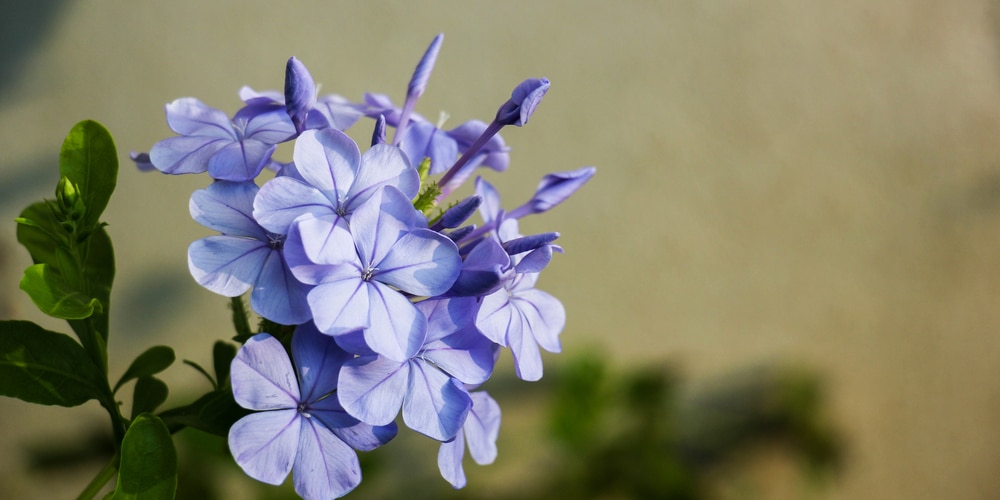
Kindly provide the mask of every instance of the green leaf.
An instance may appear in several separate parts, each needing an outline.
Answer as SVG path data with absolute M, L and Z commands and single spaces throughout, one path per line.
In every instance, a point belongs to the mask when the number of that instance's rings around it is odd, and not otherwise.
M 219 387 L 224 386 L 229 376 L 230 369 L 232 362 L 236 355 L 237 351 L 237 347 L 230 343 L 220 340 L 215 343 L 213 347 L 213 361 L 216 378 Z
M 229 428 L 238 420 L 251 412 L 239 406 L 235 401 L 232 391 L 228 389 L 220 389 L 206 394 L 190 405 L 169 410 L 160 415 L 164 422 L 174 431 L 189 427 L 223 437 L 228 436 Z
M 122 443 L 120 467 L 117 484 L 112 500 L 174 500 L 177 483 L 177 456 L 171 436 L 165 424 L 158 417 L 148 414 L 142 414 L 137 417 L 129 428 Z
M 169 393 L 167 385 L 160 380 L 154 377 L 139 377 L 135 385 L 133 394 L 132 413 L 132 419 L 143 413 L 150 413 L 156 410 L 159 406 L 165 402 Z
M 82 220 L 84 228 L 92 228 L 96 226 L 115 188 L 118 170 L 118 158 L 113 139 L 107 129 L 95 121 L 86 120 L 75 125 L 64 141 L 60 154 L 60 174 L 77 186 L 86 209 Z
M 23 210 L 17 220 L 18 224 L 16 232 L 17 239 L 29 252 L 34 263 L 46 263 L 54 266 L 58 261 L 56 252 L 59 247 L 65 245 L 64 233 L 49 202 L 41 201 L 30 205 Z
M 138 356 L 132 363 L 115 386 L 113 392 L 117 392 L 120 387 L 127 382 L 135 378 L 152 376 L 166 369 L 174 362 L 175 358 L 174 352 L 172 348 L 165 346 L 155 346 L 150 348 Z
M 67 335 L 46 330 L 32 322 L 24 321 L 0 321 L 0 394 L 17 398 L 31 403 L 69 407 L 79 405 L 91 399 L 99 399 L 106 389 L 102 390 L 103 378 L 98 368 L 80 345 Z
M 29 266 L 25 271 L 19 287 L 26 292 L 38 308 L 47 315 L 62 319 L 83 319 L 103 311 L 103 307 L 99 300 L 73 288 L 64 280 L 63 276 L 46 263 Z

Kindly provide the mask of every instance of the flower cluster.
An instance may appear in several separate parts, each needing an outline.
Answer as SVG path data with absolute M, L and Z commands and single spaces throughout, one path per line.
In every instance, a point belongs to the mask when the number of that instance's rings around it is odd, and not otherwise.
M 541 349 L 558 353 L 566 314 L 559 300 L 535 287 L 539 274 L 561 248 L 553 243 L 559 233 L 521 235 L 518 219 L 546 211 L 564 201 L 594 175 L 593 167 L 546 175 L 526 204 L 504 211 L 497 191 L 481 177 L 475 180 L 475 195 L 449 204 L 445 199 L 480 166 L 503 172 L 509 165 L 509 149 L 498 133 L 504 126 L 526 124 L 550 86 L 547 79 L 528 79 L 518 85 L 490 123 L 470 121 L 446 131 L 414 112 L 416 102 L 423 93 L 443 39 L 439 34 L 418 64 L 401 108 L 383 94 L 368 94 L 357 104 L 337 95 L 320 96 L 308 70 L 296 57 L 287 61 L 284 92 L 239 91 L 245 106 L 231 117 L 190 97 L 166 105 L 167 124 L 179 135 L 156 143 L 148 154 L 133 154 L 138 166 L 175 174 L 207 172 L 215 182 L 191 196 L 190 214 L 199 223 L 220 233 L 189 245 L 189 270 L 198 283 L 215 293 L 234 298 L 250 291 L 250 307 L 268 322 L 295 327 L 289 350 L 268 332 L 255 335 L 241 347 L 232 365 L 231 380 L 236 402 L 253 411 L 230 429 L 229 442 L 234 458 L 248 475 L 266 483 L 280 484 L 293 469 L 296 491 L 306 499 L 339 497 L 352 490 L 362 479 L 355 450 L 372 450 L 394 438 L 398 413 L 407 427 L 441 442 L 438 464 L 444 478 L 457 488 L 466 484 L 462 464 L 466 444 L 477 464 L 494 460 L 500 421 L 499 405 L 478 387 L 489 379 L 502 347 L 510 348 L 519 378 L 537 381 L 542 375 Z M 371 146 L 364 154 L 344 130 L 366 117 L 375 120 Z M 291 164 L 274 160 L 277 145 L 294 141 Z M 478 211 L 482 225 L 467 222 Z

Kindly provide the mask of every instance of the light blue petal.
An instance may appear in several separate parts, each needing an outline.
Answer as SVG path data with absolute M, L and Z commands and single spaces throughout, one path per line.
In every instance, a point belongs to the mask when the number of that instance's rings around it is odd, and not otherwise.
M 266 259 L 272 251 L 265 243 L 257 240 L 227 236 L 212 236 L 191 242 L 188 252 L 189 269 L 196 282 L 208 289 L 223 296 L 232 297 L 242 295 L 256 282 Z
M 501 421 L 501 411 L 497 402 L 484 391 L 478 391 L 470 394 L 473 404 L 472 409 L 463 426 L 463 431 L 468 443 L 470 454 L 478 465 L 487 465 L 493 463 L 497 455 L 497 449 L 496 442 L 498 438 Z
M 231 364 L 231 379 L 235 401 L 245 408 L 255 410 L 294 409 L 300 400 L 299 388 L 290 361 L 284 348 L 278 340 L 265 332 L 251 338 L 239 350 Z
M 464 330 L 458 331 L 441 339 L 427 343 L 421 353 L 421 357 L 432 362 L 438 367 L 463 383 L 476 385 L 484 383 L 492 374 L 498 346 L 485 337 L 474 326 Z
M 337 397 L 344 409 L 352 416 L 371 425 L 387 425 L 394 420 L 402 404 L 409 376 L 409 365 L 405 362 L 401 363 L 377 356 L 364 356 L 348 361 L 341 370 L 338 386 Z
M 317 284 L 352 279 L 360 279 L 362 272 L 354 247 L 354 243 L 343 219 L 331 220 L 327 218 L 315 219 L 308 215 L 292 224 L 283 248 L 283 255 L 291 271 L 299 281 L 308 284 Z
M 208 174 L 215 179 L 226 180 L 237 182 L 250 181 L 256 178 L 270 160 L 276 146 L 251 139 L 244 139 L 243 141 L 231 143 L 222 148 L 208 160 Z
M 183 136 L 198 136 L 227 139 L 232 142 L 238 139 L 229 118 L 224 112 L 208 106 L 197 99 L 188 97 L 175 100 L 165 106 L 167 123 L 173 131 Z
M 371 147 L 361 158 L 360 168 L 347 195 L 347 209 L 351 211 L 375 194 L 382 186 L 391 186 L 400 190 L 407 199 L 412 199 L 418 192 L 420 183 L 418 174 L 399 148 L 384 144 L 380 144 Z
M 307 294 L 307 300 L 313 313 L 313 320 L 319 330 L 325 334 L 336 335 L 350 332 L 362 328 L 367 328 L 370 322 L 369 315 L 369 290 L 364 281 L 358 280 L 345 280 L 317 285 Z
M 377 282 L 368 282 L 368 288 L 370 323 L 363 333 L 365 341 L 372 351 L 395 361 L 404 361 L 415 355 L 424 343 L 426 332 L 426 319 L 409 300 L 397 291 Z
M 317 189 L 290 176 L 279 176 L 265 183 L 254 201 L 253 208 L 253 216 L 259 224 L 273 233 L 282 234 L 288 234 L 291 223 L 298 217 L 304 214 L 312 214 L 318 217 L 335 214 L 334 207 L 326 197 Z
M 485 336 L 492 341 L 502 346 L 508 346 L 507 334 L 516 320 L 520 328 L 520 320 L 519 316 L 512 314 L 513 309 L 510 305 L 506 289 L 501 289 L 483 298 L 477 316 L 476 325 Z
M 229 449 L 236 462 L 248 476 L 267 484 L 280 485 L 291 471 L 299 444 L 301 427 L 298 414 L 294 409 L 254 413 L 245 416 L 234 424 L 230 429 L 228 437 Z
M 531 333 L 529 325 L 525 324 L 524 319 L 519 312 L 512 315 L 512 322 L 507 334 L 507 341 L 514 359 L 516 375 L 521 379 L 528 381 L 536 381 L 542 378 L 543 372 L 543 366 L 538 344 Z
M 414 295 L 431 296 L 443 293 L 450 289 L 458 277 L 462 267 L 462 261 L 455 244 L 444 235 L 427 229 L 417 229 L 401 236 L 392 246 L 383 259 L 376 264 L 377 270 L 375 277 L 378 281 L 389 284 Z
M 258 191 L 257 186 L 252 182 L 240 182 L 216 181 L 204 189 L 197 190 L 192 194 L 189 204 L 189 209 L 193 219 L 204 226 L 230 236 L 243 236 L 263 240 L 267 240 L 267 233 L 256 221 L 252 215 L 254 199 Z
M 418 359 L 410 362 L 411 371 L 402 410 L 404 423 L 412 429 L 440 441 L 446 441 L 454 438 L 461 428 L 472 403 L 467 391 L 458 381 L 439 370 Z
M 154 144 L 149 153 L 151 164 L 165 174 L 186 174 L 206 172 L 211 158 L 222 148 L 233 143 L 228 139 L 183 136 L 165 139 Z
M 298 173 L 307 183 L 320 190 L 336 208 L 340 206 L 339 201 L 345 199 L 348 191 L 355 180 L 362 156 L 357 146 L 346 134 L 335 129 L 305 130 L 296 140 L 293 157 Z
M 559 336 L 565 325 L 566 319 L 565 309 L 559 300 L 547 293 L 536 289 L 531 289 L 517 294 L 512 298 L 512 303 L 522 314 L 525 324 L 530 331 L 533 338 L 541 347 L 550 352 L 561 352 Z
M 328 429 L 314 419 L 301 418 L 302 426 L 293 472 L 295 491 L 305 500 L 324 500 L 341 497 L 355 488 L 361 481 L 361 468 L 355 451 L 342 441 Z
M 438 454 L 438 464 L 439 470 L 443 478 L 456 489 L 460 489 L 464 487 L 467 482 L 462 463 L 464 457 L 465 443 L 463 433 L 459 432 L 453 441 L 441 443 Z
M 247 123 L 244 131 L 244 136 L 249 139 L 253 139 L 268 144 L 278 144 L 289 140 L 294 137 L 296 132 L 291 120 L 283 107 L 274 110 L 262 113 L 258 113 L 251 117 Z

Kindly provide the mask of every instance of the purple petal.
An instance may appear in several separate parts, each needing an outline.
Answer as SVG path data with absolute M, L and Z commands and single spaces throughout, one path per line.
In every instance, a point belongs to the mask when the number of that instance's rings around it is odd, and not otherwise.
M 262 107 L 256 106 L 248 106 L 239 111 L 234 118 L 243 120 L 243 133 L 245 138 L 255 140 L 269 145 L 273 145 L 285 142 L 295 137 L 296 133 L 295 126 L 285 111 L 284 107 L 270 105 Z
M 251 294 L 251 308 L 259 315 L 277 323 L 287 325 L 295 325 L 304 323 L 310 320 L 312 315 L 307 303 L 307 294 L 310 287 L 298 281 L 288 268 L 283 260 L 280 252 L 272 251 L 264 262 Z
M 409 83 L 407 92 L 408 98 L 415 98 L 421 96 L 425 89 L 443 41 L 443 33 L 439 33 L 432 41 L 428 48 L 416 67 Z
M 295 364 L 302 396 L 301 400 L 310 404 L 335 390 L 340 369 L 345 362 L 354 357 L 338 346 L 331 337 L 320 333 L 312 323 L 306 323 L 296 328 L 293 336 L 291 349 Z
M 497 455 L 496 442 L 498 438 L 501 421 L 501 410 L 496 401 L 483 391 L 478 391 L 470 394 L 473 404 L 472 409 L 463 426 L 463 431 L 468 442 L 470 454 L 478 465 L 486 465 L 492 463 Z
M 550 82 L 545 78 L 526 79 L 513 90 L 511 98 L 499 108 L 495 120 L 496 122 L 506 125 L 524 126 L 550 87 Z
M 401 363 L 377 356 L 364 356 L 348 361 L 341 370 L 338 386 L 337 397 L 344 409 L 352 416 L 371 425 L 387 425 L 394 420 L 402 404 L 409 376 L 409 365 L 406 361 Z
M 453 488 L 458 489 L 464 488 L 467 482 L 462 463 L 464 457 L 465 445 L 465 441 L 463 433 L 458 433 L 453 441 L 441 443 L 438 454 L 438 466 L 442 476 Z
M 316 102 L 315 110 L 325 118 L 328 126 L 340 130 L 346 130 L 356 123 L 363 113 L 360 109 L 345 98 L 338 95 L 331 94 L 321 98 Z M 309 116 L 311 122 L 313 116 L 318 113 L 311 113 Z
M 341 497 L 355 488 L 361 482 L 361 469 L 355 451 L 342 441 L 328 429 L 314 419 L 303 417 L 297 455 L 295 459 L 293 475 L 296 493 L 306 500 L 323 500 Z
M 213 155 L 222 148 L 232 143 L 229 139 L 225 139 L 206 137 L 188 137 L 184 136 L 165 139 L 154 144 L 149 154 L 152 164 L 163 173 L 177 175 L 182 174 L 201 173 L 208 170 L 208 164 Z
M 243 236 L 263 240 L 267 239 L 267 234 L 254 219 L 252 215 L 254 199 L 258 191 L 257 186 L 252 182 L 235 183 L 226 181 L 216 181 L 204 189 L 195 191 L 192 195 L 189 204 L 189 209 L 193 219 L 204 226 L 230 236 Z
M 242 418 L 231 426 L 228 437 L 229 449 L 237 463 L 247 475 L 259 481 L 274 485 L 280 485 L 285 479 L 292 468 L 299 445 L 301 426 L 296 410 L 275 411 L 253 413 Z
M 243 295 L 257 280 L 264 263 L 272 251 L 264 241 L 221 235 L 208 237 L 192 242 L 188 250 L 188 259 L 189 271 L 197 282 L 204 287 L 223 296 L 232 297 Z
M 482 296 L 491 294 L 500 288 L 511 273 L 511 258 L 495 239 L 489 238 L 482 240 L 471 250 L 463 261 L 461 271 L 452 288 L 448 291 L 448 295 L 459 296 Z
M 567 199 L 592 178 L 596 172 L 596 167 L 584 167 L 572 171 L 549 174 L 544 176 L 531 200 L 511 212 L 511 217 L 518 218 L 528 214 L 542 213 L 552 209 Z
M 342 132 L 335 129 L 324 129 L 319 131 L 309 130 L 302 133 L 296 141 L 293 157 L 298 173 L 307 183 L 320 190 L 330 201 L 334 207 L 340 208 L 340 201 L 344 200 L 355 179 L 361 160 L 361 154 L 353 140 Z
M 291 57 L 287 62 L 286 67 L 284 92 L 286 111 L 295 126 L 296 131 L 301 132 L 304 128 L 307 116 L 316 103 L 316 87 L 312 77 L 305 65 L 295 57 Z
M 410 361 L 411 371 L 402 410 L 404 423 L 410 428 L 439 441 L 446 441 L 454 438 L 460 429 L 471 406 L 471 400 L 466 390 L 460 383 L 443 372 L 419 360 Z
M 471 297 L 464 297 L 460 298 L 434 298 L 421 301 L 414 305 L 422 312 L 427 319 L 427 343 L 444 338 L 456 332 L 470 328 L 475 328 L 475 319 L 479 306 L 477 298 Z
M 240 142 L 231 143 L 222 148 L 208 160 L 208 172 L 214 179 L 227 180 L 237 182 L 254 180 L 269 162 L 276 146 L 248 138 Z
M 515 268 L 518 273 L 527 273 L 536 274 L 542 271 L 548 264 L 552 258 L 553 250 L 553 245 L 545 245 L 532 251 L 519 260 Z
M 354 449 L 362 451 L 370 451 L 391 441 L 399 433 L 395 422 L 382 426 L 375 426 L 362 422 L 346 413 L 336 397 L 328 397 L 310 405 L 309 410 L 310 415 L 319 420 L 339 438 Z
M 279 234 L 288 234 L 291 223 L 302 214 L 312 214 L 317 217 L 329 215 L 335 215 L 335 208 L 322 192 L 315 188 L 290 176 L 279 176 L 265 183 L 254 201 L 253 210 L 253 216 L 260 225 L 272 232 Z
M 148 153 L 146 153 L 131 151 L 129 157 L 134 162 L 137 169 L 142 172 L 146 172 L 156 170 L 156 168 L 153 164 Z
M 231 365 L 231 379 L 235 401 L 245 408 L 255 410 L 294 409 L 300 400 L 299 388 L 290 361 L 284 348 L 278 340 L 266 333 L 261 333 L 248 340 L 239 350 Z
M 236 141 L 237 137 L 229 117 L 221 111 L 206 105 L 197 99 L 188 97 L 175 100 L 165 107 L 168 124 L 173 131 L 184 136 L 198 136 L 225 139 L 229 141 Z
M 406 154 L 412 164 L 418 164 L 426 157 L 431 159 L 430 174 L 438 174 L 447 170 L 456 160 L 458 156 L 458 147 L 456 142 L 444 131 L 429 123 L 412 123 L 405 131 L 400 143 L 400 147 Z
M 502 209 L 499 193 L 491 184 L 479 176 L 475 182 L 475 193 L 482 198 L 482 202 L 480 206 L 480 213 L 485 223 L 489 223 L 493 221 Z
M 505 171 L 509 165 L 509 148 L 500 134 L 495 134 L 482 146 L 476 154 L 485 156 L 478 163 L 498 171 Z M 486 130 L 489 126 L 484 122 L 477 120 L 470 120 L 449 131 L 448 134 L 457 142 L 460 153 L 464 154 Z

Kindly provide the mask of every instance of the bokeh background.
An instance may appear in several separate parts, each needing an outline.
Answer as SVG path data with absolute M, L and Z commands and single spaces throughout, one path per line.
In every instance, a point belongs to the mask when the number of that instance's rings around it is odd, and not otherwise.
M 174 346 L 179 358 L 209 363 L 212 342 L 232 336 L 224 300 L 197 286 L 186 273 L 186 245 L 209 233 L 188 218 L 187 199 L 207 178 L 143 174 L 131 168 L 126 156 L 169 136 L 162 105 L 178 97 L 193 96 L 230 113 L 239 108 L 238 88 L 280 89 L 288 56 L 301 58 L 326 92 L 357 100 L 367 91 L 388 93 L 399 103 L 415 63 L 435 33 L 445 32 L 444 47 L 418 111 L 431 118 L 446 110 L 452 125 L 474 118 L 488 120 L 522 78 L 547 76 L 553 87 L 528 126 L 503 133 L 513 152 L 510 172 L 488 175 L 512 207 L 528 197 L 544 173 L 596 164 L 599 175 L 570 201 L 545 216 L 524 220 L 525 232 L 559 230 L 565 251 L 545 272 L 538 286 L 562 299 L 568 314 L 563 355 L 545 357 L 552 369 L 582 353 L 596 353 L 611 366 L 669 365 L 694 383 L 750 366 L 790 363 L 815 369 L 824 378 L 828 416 L 843 433 L 844 467 L 835 479 L 808 494 L 825 498 L 1000 498 L 1000 293 L 1000 9 L 988 0 L 844 2 L 716 0 L 697 2 L 586 1 L 436 2 L 84 2 L 0 1 L 0 219 L 2 316 L 32 319 L 56 331 L 69 328 L 39 316 L 16 283 L 30 260 L 14 239 L 13 219 L 25 204 L 53 194 L 60 141 L 76 121 L 95 118 L 112 131 L 123 163 L 117 192 L 105 215 L 119 260 L 112 319 L 112 374 L 120 374 L 134 356 L 158 342 Z M 26 469 L 24 448 L 106 425 L 96 403 L 73 409 L 36 407 L 3 398 L 0 414 L 0 498 L 39 498 L 78 492 L 101 464 L 75 469 L 58 480 Z M 496 471 L 538 462 L 540 448 L 514 440 L 505 424 Z M 181 405 L 185 386 L 204 382 L 179 362 L 164 375 Z M 798 486 L 756 490 L 760 496 L 801 496 Z M 781 467 L 762 466 L 760 474 L 782 476 Z

